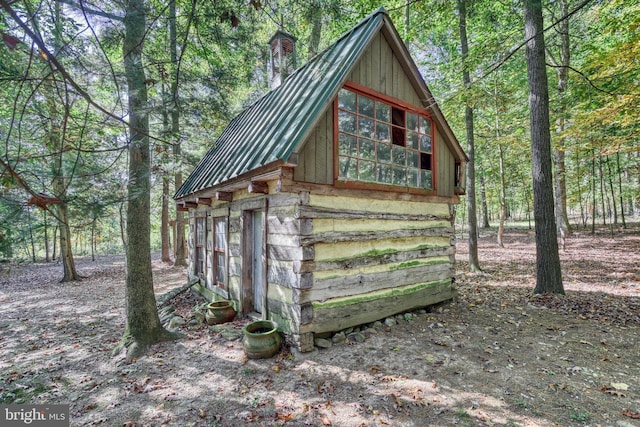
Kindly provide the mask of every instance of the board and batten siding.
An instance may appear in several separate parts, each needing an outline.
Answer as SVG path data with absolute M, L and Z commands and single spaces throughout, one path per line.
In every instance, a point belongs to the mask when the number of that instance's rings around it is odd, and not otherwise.
M 453 196 L 455 189 L 455 158 L 445 143 L 439 131 L 436 131 L 435 142 L 435 147 L 437 159 L 437 168 L 436 172 L 437 176 L 437 194 L 440 196 Z
M 334 174 L 334 148 L 333 139 L 334 125 L 333 108 L 331 105 L 321 117 L 318 123 L 313 129 L 309 137 L 307 137 L 302 150 L 299 154 L 298 163 L 294 171 L 294 180 L 301 182 L 309 182 L 329 185 L 333 184 Z
M 350 74 L 348 80 L 371 89 L 375 91 L 417 107 L 423 106 L 423 102 L 405 73 L 398 59 L 383 34 L 379 33 L 374 39 Z M 331 103 L 319 120 L 304 143 L 298 157 L 298 163 L 294 171 L 294 177 L 295 181 L 332 185 L 334 178 L 334 124 L 333 103 Z M 449 148 L 442 138 L 441 133 L 437 131 L 435 137 L 435 144 L 437 183 L 437 194 L 441 196 L 454 196 L 454 158 Z

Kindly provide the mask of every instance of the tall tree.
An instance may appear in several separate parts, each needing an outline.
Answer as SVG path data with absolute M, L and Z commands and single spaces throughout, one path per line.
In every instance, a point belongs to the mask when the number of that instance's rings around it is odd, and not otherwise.
M 529 87 L 530 126 L 531 136 L 533 188 L 534 196 L 534 210 L 536 241 L 536 285 L 533 293 L 564 293 L 556 232 L 554 209 L 549 108 L 548 78 L 546 73 L 544 32 L 541 0 L 525 0 L 525 30 L 527 71 Z
M 171 74 L 171 130 L 174 158 L 179 161 L 181 154 L 180 111 L 178 89 L 180 68 L 178 63 L 177 44 L 176 1 L 170 1 L 169 8 L 169 30 Z M 183 211 L 176 211 L 175 261 L 175 265 L 180 266 L 187 266 L 186 255 L 185 220 Z M 175 192 L 182 186 L 182 171 L 179 166 L 174 174 Z
M 149 115 L 145 72 L 142 60 L 143 45 L 147 29 L 145 5 L 143 0 L 127 0 L 125 4 L 123 58 L 127 87 L 129 119 L 129 164 L 127 216 L 127 243 L 126 258 L 127 262 L 126 281 L 126 328 L 121 346 L 127 347 L 127 360 L 131 361 L 143 354 L 151 344 L 176 338 L 175 334 L 164 329 L 159 320 L 153 288 L 150 236 L 150 172 Z
M 73 119 L 72 105 L 77 99 L 58 72 L 60 62 L 51 60 L 55 57 L 63 58 L 65 22 L 62 16 L 60 3 L 54 3 L 47 14 L 45 9 L 36 14 L 31 2 L 22 2 L 23 14 L 17 12 L 4 0 L 0 5 L 17 25 L 31 38 L 38 49 L 29 49 L 30 58 L 27 66 L 7 80 L 17 83 L 14 95 L 12 116 L 19 117 L 17 121 L 11 120 L 7 132 L 5 157 L 9 158 L 9 147 L 16 151 L 15 158 L 3 165 L 4 170 L 15 177 L 23 176 L 16 180 L 19 187 L 31 194 L 30 203 L 52 212 L 58 223 L 61 262 L 63 266 L 63 281 L 74 281 L 80 279 L 73 256 L 69 209 L 69 189 L 72 183 L 72 174 L 68 172 L 77 168 L 78 164 L 73 160 L 67 165 L 72 144 L 78 136 L 72 134 L 70 123 Z M 32 189 L 42 186 L 53 193 L 53 197 L 47 196 L 48 201 Z M 14 125 L 17 129 L 16 135 L 30 135 L 26 138 L 20 136 L 10 138 Z M 32 139 L 31 149 L 26 149 L 26 139 Z M 40 170 L 38 176 L 33 178 L 32 169 Z M 45 40 L 50 41 L 51 53 L 46 48 Z M 48 68 L 42 76 L 41 64 Z M 47 183 L 47 175 L 45 171 L 49 171 L 51 180 Z M 34 126 L 33 121 L 39 122 L 42 126 Z M 21 50 L 16 44 L 10 48 Z M 31 79 L 39 83 L 31 84 Z
M 570 233 L 570 227 L 567 210 L 566 167 L 565 156 L 566 144 L 564 144 L 564 133 L 567 122 L 567 98 L 566 93 L 568 88 L 570 61 L 570 42 L 568 10 L 568 0 L 559 0 L 558 5 L 562 19 L 555 28 L 559 39 L 557 57 L 547 47 L 547 54 L 557 73 L 557 89 L 558 102 L 555 132 L 557 136 L 553 150 L 553 156 L 555 168 L 555 210 L 557 226 L 563 241 L 566 235 Z
M 64 140 L 67 135 L 62 131 L 67 128 L 66 122 L 69 116 L 70 101 L 66 100 L 59 102 L 54 98 L 57 91 L 62 92 L 66 98 L 66 82 L 57 82 L 57 76 L 53 67 L 50 63 L 52 73 L 48 79 L 51 92 L 47 97 L 50 117 L 49 122 L 50 126 L 48 132 L 48 144 L 54 152 L 54 161 L 52 165 L 52 186 L 56 196 L 60 201 L 54 205 L 59 232 L 60 258 L 63 265 L 63 282 L 81 280 L 76 270 L 72 249 L 71 228 L 69 224 L 67 193 L 70 178 L 65 176 L 65 157 Z M 54 54 L 59 55 L 62 49 L 62 24 L 60 3 L 55 2 L 52 20 L 55 26 L 53 30 L 54 36 Z M 61 106 L 63 111 L 59 111 L 58 106 Z
M 467 178 L 466 189 L 468 213 L 469 239 L 468 238 L 469 267 L 470 271 L 481 271 L 478 255 L 478 236 L 477 213 L 475 185 L 474 136 L 474 119 L 472 101 L 467 98 L 465 109 L 465 122 L 467 145 L 467 154 L 469 158 L 467 165 L 466 178 Z M 467 59 L 469 50 L 467 36 L 467 26 L 466 19 L 467 15 L 466 6 L 466 0 L 458 0 L 458 9 L 460 37 L 462 58 L 462 69 L 463 83 L 466 90 L 470 90 L 471 82 Z

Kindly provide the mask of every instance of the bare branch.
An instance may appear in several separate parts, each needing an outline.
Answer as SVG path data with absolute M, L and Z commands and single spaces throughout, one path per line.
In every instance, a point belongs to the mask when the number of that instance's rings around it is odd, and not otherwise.
M 614 96 L 618 94 L 615 93 L 610 91 L 608 91 L 597 86 L 582 72 L 570 66 L 563 66 L 555 64 L 549 64 L 547 63 L 546 65 L 553 68 L 566 68 L 571 71 L 574 72 L 582 77 L 591 87 L 600 92 L 610 95 Z
M 497 63 L 491 67 L 480 78 L 480 80 L 492 73 L 498 69 L 508 61 L 511 57 L 528 43 L 536 35 L 534 35 L 529 38 L 525 40 L 515 48 L 512 50 L 503 58 Z M 593 0 L 584 0 L 584 1 L 574 8 L 574 9 L 545 28 L 541 31 L 545 32 L 553 28 L 562 22 L 568 19 L 583 8 Z
M 109 111 L 93 100 L 91 96 L 79 85 L 67 71 L 65 68 L 49 50 L 45 44 L 18 15 L 12 8 L 10 4 L 5 0 L 0 0 L 0 5 L 25 32 L 33 41 L 44 54 L 49 62 L 54 65 L 56 69 L 63 77 L 77 92 L 80 96 L 87 100 L 87 102 L 95 108 L 109 117 L 123 124 L 128 124 L 125 120 Z
M 120 16 L 91 7 L 87 7 L 86 3 L 81 0 L 78 2 L 70 0 L 56 0 L 61 3 L 65 4 L 74 8 L 82 11 L 83 14 L 88 14 L 93 16 L 97 16 L 120 22 L 122 22 L 124 18 Z

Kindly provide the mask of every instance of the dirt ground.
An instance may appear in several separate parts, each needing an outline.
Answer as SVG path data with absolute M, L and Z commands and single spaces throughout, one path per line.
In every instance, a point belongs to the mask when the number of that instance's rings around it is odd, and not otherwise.
M 103 258 L 98 261 L 78 260 L 78 270 L 86 277 L 81 283 L 59 284 L 60 264 L 6 265 L 0 266 L 0 403 L 70 403 L 72 426 L 407 426 L 640 426 L 640 227 L 604 232 L 574 234 L 561 254 L 566 296 L 533 296 L 535 253 L 533 232 L 508 230 L 504 250 L 496 246 L 494 233 L 481 236 L 479 253 L 484 273 L 466 273 L 466 241 L 458 242 L 458 300 L 398 318 L 397 324 L 365 329 L 363 343 L 348 340 L 303 356 L 286 350 L 271 360 L 246 360 L 238 338 L 245 321 L 239 319 L 221 328 L 192 323 L 193 307 L 204 301 L 189 291 L 170 302 L 188 322 L 180 326 L 184 339 L 154 346 L 147 356 L 130 365 L 110 353 L 124 331 L 124 264 L 120 257 Z M 184 270 L 154 262 L 154 277 L 158 295 L 186 283 Z

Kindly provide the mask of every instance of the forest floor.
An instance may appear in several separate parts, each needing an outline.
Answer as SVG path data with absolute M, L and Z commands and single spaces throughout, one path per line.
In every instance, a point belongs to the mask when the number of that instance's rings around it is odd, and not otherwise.
M 397 324 L 365 330 L 365 342 L 346 341 L 302 356 L 284 349 L 275 359 L 246 360 L 239 339 L 244 320 L 237 320 L 217 328 L 188 321 L 180 327 L 183 339 L 154 346 L 147 355 L 131 364 L 110 353 L 124 332 L 124 264 L 121 257 L 104 257 L 95 262 L 78 259 L 78 269 L 86 278 L 78 283 L 58 283 L 63 268 L 59 264 L 7 265 L 0 266 L 0 403 L 70 404 L 71 426 L 383 426 L 640 426 L 640 226 L 625 230 L 574 233 L 561 255 L 566 296 L 533 296 L 535 247 L 533 231 L 507 230 L 504 249 L 495 244 L 495 230 L 481 237 L 478 248 L 483 273 L 466 273 L 467 241 L 458 241 L 458 300 L 402 317 Z M 158 295 L 185 283 L 185 270 L 154 261 L 154 280 Z M 189 291 L 169 302 L 189 321 L 202 298 Z

